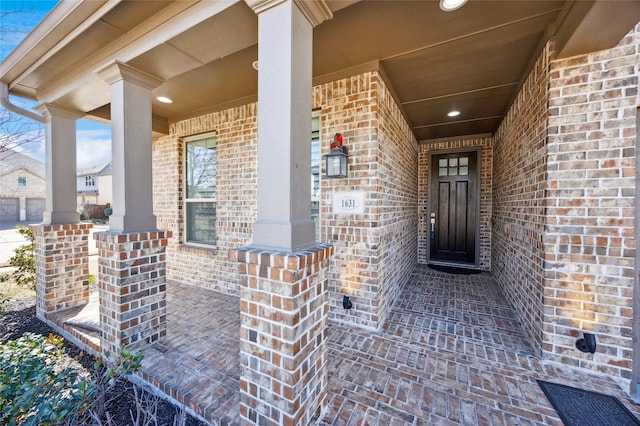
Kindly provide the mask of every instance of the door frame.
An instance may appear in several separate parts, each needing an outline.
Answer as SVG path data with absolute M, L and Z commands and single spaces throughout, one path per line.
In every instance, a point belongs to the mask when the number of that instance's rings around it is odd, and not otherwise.
M 480 242 L 480 211 L 481 201 L 480 196 L 482 187 L 481 172 L 481 155 L 482 147 L 474 147 L 463 147 L 451 149 L 438 149 L 429 151 L 428 169 L 427 178 L 428 182 L 427 189 L 427 213 L 426 217 L 427 225 L 427 240 L 426 244 L 427 264 L 449 265 L 458 267 L 479 268 Z M 430 214 L 432 210 L 432 192 L 431 169 L 433 162 L 433 157 L 439 155 L 448 154 L 463 153 L 465 152 L 474 152 L 476 155 L 476 184 L 475 220 L 476 226 L 475 233 L 474 260 L 473 264 L 469 263 L 461 263 L 431 259 L 430 224 Z

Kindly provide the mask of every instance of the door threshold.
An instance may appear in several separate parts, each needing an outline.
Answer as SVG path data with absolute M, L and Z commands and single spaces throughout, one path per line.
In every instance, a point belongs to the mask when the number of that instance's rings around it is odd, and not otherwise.
M 477 265 L 473 264 L 464 263 L 460 263 L 444 261 L 436 261 L 432 260 L 427 262 L 427 265 L 434 265 L 439 266 L 454 267 L 458 268 L 476 270 L 480 270 L 480 269 Z
M 426 265 L 431 269 L 440 272 L 456 275 L 473 275 L 482 273 L 482 270 L 478 269 L 475 265 L 448 263 L 450 262 L 431 262 Z

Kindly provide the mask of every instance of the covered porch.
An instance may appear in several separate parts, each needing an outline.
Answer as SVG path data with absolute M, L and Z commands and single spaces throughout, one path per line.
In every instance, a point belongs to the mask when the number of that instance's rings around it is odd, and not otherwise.
M 612 382 L 579 379 L 617 394 L 613 379 L 635 391 L 640 368 L 636 324 L 638 320 L 636 214 L 638 60 L 640 7 L 635 2 L 501 2 L 474 1 L 450 14 L 434 2 L 247 0 L 178 2 L 63 2 L 3 64 L 2 92 L 38 100 L 38 114 L 20 111 L 46 124 L 47 202 L 42 224 L 33 228 L 37 245 L 38 315 L 46 321 L 91 302 L 87 277 L 87 238 L 91 225 L 78 222 L 74 173 L 76 120 L 84 117 L 111 122 L 114 192 L 109 230 L 98 234 L 99 260 L 100 352 L 113 354 L 123 345 L 149 352 L 142 376 L 175 399 L 200 410 L 204 418 L 263 424 L 356 423 L 357 412 L 379 423 L 472 423 L 512 415 L 520 422 L 554 423 L 553 414 L 533 379 L 561 375 L 537 362 L 538 357 L 612 377 Z M 348 173 L 331 177 L 319 158 L 330 153 L 339 134 L 348 149 Z M 459 264 L 491 275 L 443 277 L 415 265 L 434 261 Z M 574 342 L 584 331 L 598 334 L 598 353 L 580 354 Z M 452 219 L 465 234 L 433 229 Z M 467 248 L 464 260 L 450 256 L 459 242 Z M 455 242 L 441 258 L 435 241 Z M 219 359 L 220 349 L 234 347 L 239 355 Z M 498 296 L 495 280 L 509 302 Z
M 343 324 L 331 324 L 328 328 L 328 387 L 326 408 L 315 421 L 322 425 L 366 424 L 375 425 L 480 424 L 559 425 L 563 424 L 537 384 L 538 379 L 617 396 L 636 416 L 640 416 L 640 409 L 611 378 L 576 371 L 563 364 L 542 361 L 532 350 L 509 304 L 489 273 L 473 275 L 455 275 L 433 270 L 426 266 L 418 266 L 404 286 L 382 330 L 374 332 Z M 143 367 L 138 377 L 186 407 L 193 413 L 212 424 L 240 424 L 239 409 L 241 364 L 239 298 L 170 280 L 167 284 L 167 335 L 144 349 Z

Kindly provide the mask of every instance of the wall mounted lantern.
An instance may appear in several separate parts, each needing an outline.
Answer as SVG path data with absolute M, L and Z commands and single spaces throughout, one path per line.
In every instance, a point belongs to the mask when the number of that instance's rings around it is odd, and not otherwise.
M 324 156 L 325 162 L 325 178 L 346 178 L 348 173 L 348 151 L 347 147 L 343 146 L 343 137 L 341 133 L 336 133 L 333 141 L 330 146 L 330 153 Z

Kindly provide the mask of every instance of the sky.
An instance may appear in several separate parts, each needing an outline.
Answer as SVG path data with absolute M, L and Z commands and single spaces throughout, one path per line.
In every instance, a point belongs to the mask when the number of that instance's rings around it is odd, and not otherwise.
M 27 35 L 46 15 L 55 5 L 58 1 L 22 0 L 15 1 L 5 0 L 0 0 L 0 60 L 3 60 Z M 77 170 L 82 170 L 111 161 L 111 130 L 109 126 L 85 120 L 78 120 L 76 124 L 76 146 Z M 21 146 L 22 153 L 31 157 L 44 162 L 45 158 L 44 136 L 41 142 L 27 146 Z M 13 103 L 26 109 L 32 109 L 37 103 L 13 96 L 9 98 Z

